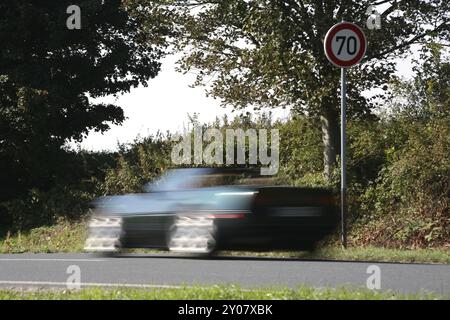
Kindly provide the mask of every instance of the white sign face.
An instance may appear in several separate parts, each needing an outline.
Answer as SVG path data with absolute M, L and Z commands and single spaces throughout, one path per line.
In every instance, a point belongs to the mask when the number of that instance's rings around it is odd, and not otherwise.
M 350 67 L 360 62 L 363 57 L 364 57 L 367 45 L 366 39 L 364 34 L 360 28 L 354 24 L 346 22 L 342 22 L 333 26 L 328 32 L 325 38 L 324 45 L 325 53 L 328 59 L 335 65 L 339 67 Z

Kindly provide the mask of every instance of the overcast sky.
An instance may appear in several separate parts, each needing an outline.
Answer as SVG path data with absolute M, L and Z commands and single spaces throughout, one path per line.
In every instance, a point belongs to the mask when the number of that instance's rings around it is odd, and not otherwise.
M 110 130 L 103 134 L 92 132 L 80 143 L 69 143 L 71 147 L 94 151 L 105 150 L 116 150 L 118 142 L 123 143 L 131 142 L 138 136 L 146 136 L 161 131 L 181 132 L 188 121 L 188 114 L 198 113 L 200 122 L 212 122 L 216 116 L 220 117 L 226 114 L 233 116 L 230 108 L 225 109 L 220 106 L 220 102 L 210 97 L 206 97 L 204 89 L 200 87 L 194 88 L 188 86 L 193 83 L 195 76 L 191 74 L 183 74 L 175 71 L 175 63 L 177 59 L 175 56 L 169 56 L 162 60 L 162 68 L 159 74 L 153 79 L 149 81 L 148 87 L 140 87 L 133 89 L 128 93 L 116 97 L 110 96 L 99 99 L 99 101 L 113 103 L 122 107 L 127 118 L 121 126 L 113 126 Z M 408 78 L 412 75 L 411 59 L 406 59 L 397 62 L 398 74 Z M 278 109 L 273 111 L 276 118 L 289 116 L 289 110 Z
M 112 126 L 110 130 L 103 134 L 92 131 L 81 143 L 69 143 L 73 147 L 80 147 L 87 150 L 116 150 L 118 142 L 123 143 L 132 142 L 138 135 L 145 136 L 161 131 L 181 132 L 188 123 L 188 114 L 198 113 L 200 123 L 215 121 L 216 116 L 220 117 L 226 114 L 234 118 L 230 108 L 222 108 L 219 101 L 210 97 L 206 97 L 204 88 L 192 88 L 188 86 L 195 81 L 195 76 L 191 74 L 183 74 L 175 71 L 176 56 L 169 56 L 162 60 L 162 69 L 155 79 L 150 79 L 148 87 L 140 87 L 133 89 L 128 93 L 116 97 L 110 96 L 94 100 L 109 103 L 113 103 L 122 107 L 127 118 L 121 126 Z M 273 112 L 279 117 L 287 117 L 290 111 L 278 109 Z

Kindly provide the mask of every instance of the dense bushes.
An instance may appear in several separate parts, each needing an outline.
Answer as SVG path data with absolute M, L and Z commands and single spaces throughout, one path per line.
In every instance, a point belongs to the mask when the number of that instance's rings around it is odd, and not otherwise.
M 156 136 L 150 136 L 140 140 L 136 140 L 131 146 L 122 145 L 118 154 L 116 166 L 107 170 L 105 179 L 99 186 L 102 194 L 119 194 L 135 192 L 142 192 L 143 185 L 161 174 L 167 167 L 171 166 L 171 160 L 170 156 L 171 148 L 171 137 L 162 135 L 158 133 Z
M 100 187 L 105 178 L 105 173 L 108 169 L 116 166 L 115 154 L 103 152 L 88 152 L 87 151 L 65 151 L 64 162 L 66 169 L 64 172 L 54 178 L 55 182 L 51 187 L 45 188 L 31 188 L 26 194 L 7 201 L 0 202 L 0 236 L 5 235 L 8 231 L 14 233 L 20 231 L 26 231 L 33 227 L 52 224 L 61 219 L 75 220 L 80 218 L 87 210 L 89 202 L 102 193 Z
M 367 244 L 394 247 L 419 247 L 442 246 L 450 244 L 448 202 L 450 168 L 448 151 L 450 134 L 448 119 L 444 118 L 423 122 L 413 122 L 402 113 L 379 118 L 377 121 L 350 121 L 348 128 L 349 145 L 348 156 L 350 242 L 356 245 Z M 279 180 L 293 185 L 327 186 L 339 190 L 339 169 L 334 172 L 331 181 L 324 181 L 320 138 L 320 132 L 306 118 L 297 116 L 288 121 L 264 122 L 268 126 L 280 129 L 280 171 L 278 175 Z M 132 147 L 119 153 L 117 167 L 109 170 L 102 186 L 104 193 L 136 192 L 141 190 L 142 184 L 154 178 L 162 171 L 171 166 L 170 159 L 171 144 L 167 137 L 155 138 L 151 137 L 135 143 Z M 253 119 L 246 117 L 242 127 L 262 127 L 261 117 Z M 217 126 L 223 130 L 227 127 L 237 127 L 242 118 L 236 118 L 231 123 L 217 122 L 208 126 Z
M 445 119 L 424 124 L 411 124 L 406 127 L 408 136 L 404 144 L 399 146 L 391 146 L 387 151 L 387 159 L 385 164 L 379 172 L 377 180 L 362 191 L 359 201 L 361 213 L 355 227 L 356 232 L 353 240 L 357 243 L 391 246 L 424 247 L 450 244 L 450 226 L 449 203 L 450 177 L 450 162 L 449 158 L 450 142 L 449 122 Z
M 409 81 L 396 82 L 394 86 L 393 98 L 376 117 L 348 119 L 348 168 L 350 242 L 355 245 L 370 245 L 411 248 L 422 247 L 450 247 L 450 225 L 449 202 L 450 178 L 450 107 L 448 74 L 449 63 L 435 49 L 418 70 L 420 75 Z M 99 195 L 140 192 L 144 183 L 152 180 L 172 165 L 170 156 L 173 144 L 171 134 L 157 134 L 120 147 L 117 153 L 97 153 L 65 151 L 62 156 L 66 170 L 51 178 L 54 183 L 51 188 L 33 188 L 25 195 L 11 201 L 0 203 L 0 232 L 26 230 L 35 226 L 50 224 L 61 218 L 78 219 L 85 213 L 88 202 Z M 315 120 L 305 116 L 294 114 L 289 119 L 273 121 L 269 113 L 256 116 L 245 114 L 230 120 L 226 118 L 201 126 L 219 128 L 223 131 L 227 128 L 277 128 L 280 132 L 280 166 L 278 181 L 293 185 L 326 186 L 339 190 L 339 169 L 334 170 L 329 180 L 324 179 L 321 133 Z M 196 117 L 190 119 L 193 124 L 198 124 Z
M 374 245 L 392 247 L 439 247 L 450 245 L 449 193 L 450 185 L 450 162 L 448 152 L 450 145 L 449 119 L 444 117 L 422 122 L 413 121 L 401 112 L 375 121 L 350 121 L 348 127 L 348 160 L 350 227 L 349 241 L 355 245 Z M 143 184 L 154 179 L 171 165 L 170 154 L 173 143 L 169 135 L 160 134 L 135 141 L 128 146 L 122 145 L 116 154 L 78 152 L 71 155 L 73 179 L 67 185 L 61 182 L 49 190 L 32 189 L 26 197 L 3 203 L 1 207 L 3 232 L 25 230 L 38 225 L 51 224 L 61 218 L 77 219 L 85 213 L 89 201 L 100 195 L 142 191 Z M 277 177 L 285 183 L 297 185 L 328 186 L 339 190 L 339 169 L 334 173 L 331 181 L 324 180 L 320 138 L 320 132 L 306 118 L 298 116 L 286 121 L 271 122 L 267 116 L 251 119 L 248 115 L 242 125 L 260 127 L 264 125 L 280 129 L 280 171 Z M 237 117 L 231 123 L 217 122 L 208 126 L 237 127 L 244 118 Z

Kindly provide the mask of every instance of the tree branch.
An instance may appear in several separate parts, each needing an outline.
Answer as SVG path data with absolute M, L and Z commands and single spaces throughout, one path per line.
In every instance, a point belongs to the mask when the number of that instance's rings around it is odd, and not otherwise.
M 287 1 L 290 5 L 300 16 L 305 22 L 306 24 L 306 28 L 304 28 L 308 36 L 313 43 L 312 49 L 317 53 L 315 54 L 320 54 L 321 48 L 322 47 L 321 42 L 317 35 L 314 34 L 313 28 L 315 25 L 310 16 L 303 2 L 304 1 L 293 1 L 289 0 Z
M 429 30 L 423 33 L 416 36 L 411 39 L 389 49 L 375 55 L 369 57 L 368 60 L 377 59 L 394 52 L 398 50 L 409 46 L 413 44 L 418 43 L 418 40 L 420 40 L 424 38 L 434 32 L 438 31 L 448 25 L 444 22 L 439 25 L 439 26 L 432 30 Z

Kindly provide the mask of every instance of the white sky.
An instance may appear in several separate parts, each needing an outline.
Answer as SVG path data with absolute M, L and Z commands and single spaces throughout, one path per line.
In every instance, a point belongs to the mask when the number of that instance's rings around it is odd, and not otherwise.
M 198 113 L 200 123 L 215 121 L 216 116 L 220 117 L 226 114 L 234 118 L 230 108 L 222 108 L 219 101 L 205 95 L 204 87 L 192 88 L 188 86 L 193 83 L 195 76 L 191 74 L 183 74 L 175 71 L 176 56 L 169 56 L 162 60 L 162 67 L 160 72 L 155 78 L 150 80 L 148 87 L 140 87 L 133 89 L 128 93 L 116 97 L 110 96 L 99 99 L 98 101 L 113 103 L 122 107 L 127 118 L 121 126 L 114 125 L 108 131 L 103 134 L 96 132 L 90 132 L 87 137 L 80 143 L 70 142 L 69 146 L 73 148 L 79 148 L 92 151 L 109 150 L 116 150 L 118 143 L 126 143 L 131 142 L 138 136 L 144 137 L 159 131 L 181 132 L 188 122 L 188 114 Z M 397 62 L 398 74 L 405 77 L 410 77 L 412 73 L 411 59 L 404 59 Z M 276 109 L 272 110 L 275 118 L 286 118 L 289 114 L 289 110 Z
M 200 87 L 192 88 L 188 86 L 196 80 L 194 74 L 183 74 L 175 71 L 176 56 L 168 56 L 162 60 L 161 72 L 154 78 L 150 80 L 147 88 L 142 86 L 130 90 L 130 92 L 117 97 L 109 96 L 95 100 L 100 102 L 113 103 L 123 108 L 126 119 L 121 126 L 113 125 L 110 130 L 103 134 L 96 132 L 90 132 L 87 137 L 80 143 L 70 142 L 69 147 L 95 151 L 106 150 L 116 150 L 118 142 L 123 143 L 131 142 L 138 136 L 144 137 L 160 131 L 182 132 L 184 127 L 188 125 L 188 115 L 198 114 L 200 123 L 213 122 L 217 115 L 220 119 L 226 113 L 231 119 L 237 113 L 232 113 L 230 108 L 221 108 L 220 101 L 206 96 L 204 88 Z M 285 117 L 289 116 L 289 111 L 280 109 L 272 110 L 276 117 Z
M 116 150 L 118 143 L 130 143 L 138 136 L 144 137 L 159 131 L 181 132 L 188 123 L 188 114 L 197 113 L 201 123 L 214 121 L 217 115 L 220 119 L 224 114 L 228 114 L 230 118 L 235 117 L 230 108 L 222 108 L 219 101 L 205 95 L 205 89 L 201 87 L 192 88 L 188 86 L 195 81 L 195 76 L 191 74 L 183 74 L 175 71 L 175 64 L 179 56 L 169 56 L 162 60 L 162 67 L 160 73 L 153 79 L 149 81 L 148 87 L 140 87 L 133 89 L 128 93 L 116 97 L 110 96 L 99 99 L 100 102 L 113 103 L 121 107 L 124 111 L 126 119 L 121 126 L 114 125 L 105 133 L 90 132 L 86 138 L 80 143 L 69 142 L 69 147 L 95 151 L 104 150 Z M 397 65 L 398 75 L 408 78 L 412 76 L 411 58 L 398 60 Z M 289 117 L 289 110 L 278 109 L 272 110 L 274 118 L 285 118 Z M 387 3 L 377 7 L 377 11 L 382 12 L 387 8 Z M 418 46 L 414 46 L 412 55 L 417 57 Z

